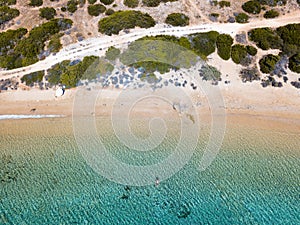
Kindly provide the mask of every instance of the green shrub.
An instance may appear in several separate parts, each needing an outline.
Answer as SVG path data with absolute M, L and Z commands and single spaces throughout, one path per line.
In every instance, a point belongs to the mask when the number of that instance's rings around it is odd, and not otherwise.
M 56 14 L 56 10 L 54 8 L 47 7 L 39 9 L 40 13 L 40 17 L 44 18 L 48 20 L 53 19 Z
M 201 76 L 203 80 L 216 82 L 221 81 L 221 72 L 216 69 L 215 67 L 208 65 L 203 65 L 200 70 L 200 78 Z
M 218 3 L 221 8 L 228 7 L 230 7 L 231 3 L 230 5 L 230 2 L 226 1 L 221 1 Z
M 254 0 L 251 0 L 247 2 L 242 5 L 242 9 L 246 12 L 253 14 L 259 14 L 261 10 L 261 6 L 260 3 Z
M 234 45 L 233 44 L 231 51 L 231 57 L 234 63 L 235 62 L 236 64 L 240 64 L 247 56 L 247 51 L 245 46 L 238 44 Z
M 220 57 L 224 60 L 226 60 L 230 59 L 231 47 L 231 46 L 233 43 L 233 39 L 230 35 L 226 34 L 220 34 L 217 38 L 216 42 L 217 48 L 217 52 Z
M 106 9 L 106 7 L 104 5 L 100 4 L 95 4 L 93 5 L 89 5 L 88 8 L 88 14 L 92 16 L 98 16 L 101 14 L 99 13 L 104 13 Z
M 217 13 L 211 13 L 210 16 L 218 18 L 219 16 L 219 14 Z
M 299 73 L 300 73 L 300 53 L 298 53 L 294 55 L 289 58 L 289 69 L 294 72 Z
M 261 59 L 260 59 L 259 63 L 261 72 L 266 73 L 270 73 L 274 70 L 275 66 L 275 64 L 279 61 L 280 57 L 275 55 L 269 54 L 265 56 Z
M 11 20 L 20 15 L 20 14 L 19 10 L 12 8 L 11 8 L 7 6 L 1 6 L 0 9 L 0 25 L 1 25 Z
M 275 32 L 269 28 L 257 28 L 248 32 L 248 36 L 251 41 L 255 42 L 258 47 L 264 50 L 267 50 L 271 48 L 274 49 L 280 49 L 283 43 L 279 35 Z
M 257 53 L 257 49 L 254 47 L 249 45 L 247 46 L 246 47 L 247 53 L 252 56 L 255 56 Z
M 0 0 L 0 7 L 3 6 L 15 5 L 16 4 L 16 0 Z
M 165 21 L 166 23 L 171 25 L 174 26 L 187 26 L 189 23 L 189 17 L 184 14 L 180 13 L 172 13 L 168 15 Z
M 288 0 L 258 0 L 258 2 L 259 2 L 263 5 L 275 6 L 278 5 L 285 5 L 287 1 Z
M 89 5 L 90 4 L 93 4 L 97 2 L 97 0 L 88 0 Z
M 156 7 L 162 2 L 169 2 L 178 1 L 176 0 L 142 0 L 142 2 L 145 6 L 150 7 Z
M 269 18 L 275 18 L 279 16 L 279 12 L 273 9 L 266 11 L 264 15 L 264 18 L 268 19 Z
M 75 0 L 69 0 L 67 3 L 67 9 L 70 13 L 74 13 L 77 9 L 77 4 L 78 6 L 79 2 Z
M 105 58 L 109 60 L 114 61 L 120 54 L 121 53 L 119 49 L 112 46 L 110 47 L 109 47 L 105 54 Z
M 124 5 L 131 8 L 136 8 L 139 4 L 139 0 L 124 0 Z
M 25 75 L 21 78 L 21 82 L 26 84 L 28 86 L 33 86 L 34 83 L 38 83 L 42 81 L 44 76 L 44 71 L 38 71 L 36 72 L 35 72 Z
M 62 45 L 60 41 L 60 36 L 61 38 L 62 34 L 57 34 L 53 36 L 53 38 L 52 36 L 48 45 L 48 49 L 52 52 L 58 52 L 62 47 Z
M 43 0 L 30 0 L 30 1 L 29 5 L 32 6 L 39 6 L 43 5 Z
M 99 1 L 105 5 L 109 5 L 113 3 L 115 1 L 113 0 L 101 0 Z
M 236 22 L 241 23 L 247 23 L 249 18 L 250 17 L 246 14 L 244 13 L 240 13 L 236 16 L 235 17 Z
M 207 58 L 206 57 L 214 52 L 215 52 L 216 42 L 217 38 L 219 35 L 219 33 L 215 31 L 211 31 L 209 32 L 201 33 L 190 35 L 192 44 L 193 50 L 203 58 Z
M 114 13 L 116 12 L 114 10 L 110 8 L 111 9 L 107 9 L 105 13 L 105 15 L 107 15 L 108 16 L 113 14 Z
M 143 28 L 149 28 L 154 26 L 155 22 L 153 18 L 148 14 L 147 13 L 145 14 L 139 11 L 128 10 L 126 11 L 120 11 L 100 20 L 98 24 L 99 30 L 101 33 L 109 35 L 116 34 L 118 34 L 121 30 L 133 28 L 137 26 Z
M 61 7 L 61 11 L 64 12 L 68 11 L 67 10 L 67 8 L 65 7 Z

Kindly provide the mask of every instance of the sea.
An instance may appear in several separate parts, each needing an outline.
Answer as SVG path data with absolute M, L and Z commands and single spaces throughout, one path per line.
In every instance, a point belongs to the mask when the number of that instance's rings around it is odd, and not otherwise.
M 300 131 L 289 129 L 289 125 L 272 129 L 272 119 L 262 127 L 256 120 L 256 125 L 250 126 L 232 122 L 227 125 L 222 144 L 211 164 L 205 170 L 198 170 L 210 133 L 210 127 L 203 124 L 201 135 L 189 159 L 176 169 L 176 159 L 171 169 L 165 163 L 165 170 L 174 169 L 175 172 L 165 179 L 158 174 L 149 184 L 132 183 L 131 176 L 137 176 L 129 171 L 122 171 L 131 179 L 120 181 L 113 176 L 119 171 L 111 171 L 111 176 L 101 173 L 101 169 L 91 166 L 82 152 L 74 133 L 74 120 L 70 117 L 48 118 L 21 118 L 17 120 L 7 118 L 0 121 L 0 224 L 132 224 L 196 224 L 300 224 Z M 180 138 L 180 132 L 174 128 L 166 134 L 166 138 L 160 144 L 150 151 L 133 151 L 116 137 L 108 119 L 99 117 L 95 119 L 101 142 L 114 157 L 128 165 L 135 165 L 138 171 L 144 166 L 155 165 L 172 154 Z M 103 158 L 102 164 L 110 168 L 111 161 L 107 161 Z M 83 149 L 88 153 L 90 147 L 87 140 Z M 175 126 L 176 122 L 170 121 L 169 125 Z M 143 137 L 147 132 L 141 132 Z M 95 160 L 102 160 L 98 156 Z

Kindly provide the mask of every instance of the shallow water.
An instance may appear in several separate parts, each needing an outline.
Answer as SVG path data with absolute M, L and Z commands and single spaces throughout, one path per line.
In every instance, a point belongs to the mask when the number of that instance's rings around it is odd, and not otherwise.
M 193 157 L 185 167 L 169 179 L 161 182 L 158 186 L 153 185 L 141 187 L 127 186 L 112 182 L 92 170 L 86 163 L 79 151 L 73 135 L 71 118 L 53 118 L 36 120 L 0 121 L 0 138 L 0 224 L 300 224 L 300 176 L 300 134 L 285 131 L 276 131 L 238 126 L 228 126 L 222 148 L 210 167 L 201 173 L 198 168 L 210 129 L 202 128 L 203 132 Z M 179 137 L 174 128 L 166 140 L 145 159 L 141 153 L 135 154 L 121 144 L 103 120 L 97 120 L 103 126 L 98 126 L 105 144 L 116 157 L 129 163 L 153 164 L 171 153 Z

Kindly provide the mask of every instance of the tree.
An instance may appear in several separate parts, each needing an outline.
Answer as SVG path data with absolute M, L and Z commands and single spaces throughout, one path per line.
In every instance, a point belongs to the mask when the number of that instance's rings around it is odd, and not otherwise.
M 56 10 L 54 8 L 47 7 L 39 9 L 40 13 L 40 17 L 44 18 L 48 20 L 53 19 L 56 14 Z
M 136 8 L 138 6 L 139 2 L 139 0 L 124 0 L 124 5 L 131 8 Z
M 113 0 L 101 0 L 99 1 L 105 5 L 109 5 L 113 3 L 115 1 Z
M 0 8 L 0 25 L 1 25 L 11 20 L 20 15 L 20 14 L 19 10 L 12 8 L 11 8 L 7 6 L 3 6 L 1 7 Z
M 225 60 L 226 60 L 230 59 L 231 47 L 231 46 L 233 43 L 233 39 L 230 35 L 226 34 L 220 34 L 217 38 L 216 42 L 217 48 L 217 52 L 220 57 Z
M 39 6 L 43 5 L 43 0 L 30 0 L 30 1 L 29 5 L 32 6 Z
M 233 44 L 231 51 L 231 57 L 234 63 L 235 62 L 236 64 L 240 64 L 247 56 L 247 51 L 245 46 L 238 44 L 234 45 Z
M 110 47 L 109 47 L 105 54 L 105 58 L 111 61 L 113 61 L 120 55 L 120 51 L 119 49 L 112 46 Z
M 191 34 L 192 40 L 192 45 L 193 49 L 196 53 L 200 55 L 204 58 L 211 54 L 215 51 L 217 37 L 219 36 L 219 33 L 215 31 L 209 31 L 211 32 L 200 33 L 192 35 Z
M 271 73 L 274 69 L 277 62 L 279 61 L 280 57 L 276 55 L 269 54 L 265 56 L 261 59 L 260 59 L 259 63 L 261 72 L 266 73 Z
M 104 13 L 106 9 L 106 7 L 104 5 L 100 4 L 97 4 L 93 5 L 89 5 L 88 7 L 88 11 L 89 15 L 94 16 L 98 16 L 101 14 L 99 13 Z
M 247 2 L 242 5 L 242 9 L 246 12 L 253 14 L 259 14 L 261 10 L 261 6 L 260 3 L 254 0 L 251 0 Z
M 271 18 L 275 18 L 279 16 L 279 12 L 273 9 L 266 11 L 264 15 L 264 18 L 268 19 Z
M 235 20 L 239 23 L 247 23 L 249 18 L 249 16 L 247 14 L 243 13 L 239 13 L 236 17 L 235 15 Z
M 187 26 L 189 23 L 189 17 L 184 14 L 180 13 L 172 13 L 168 15 L 165 21 L 166 23 L 171 25 L 174 26 Z
M 289 69 L 294 72 L 299 73 L 300 73 L 300 53 L 298 53 L 289 58 Z

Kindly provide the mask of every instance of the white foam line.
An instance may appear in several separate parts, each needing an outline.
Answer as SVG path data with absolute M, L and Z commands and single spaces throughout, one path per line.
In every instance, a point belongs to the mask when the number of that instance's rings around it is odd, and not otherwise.
M 64 117 L 64 115 L 22 115 L 11 114 L 7 115 L 0 115 L 0 120 L 15 119 L 34 119 L 47 118 L 51 118 Z

